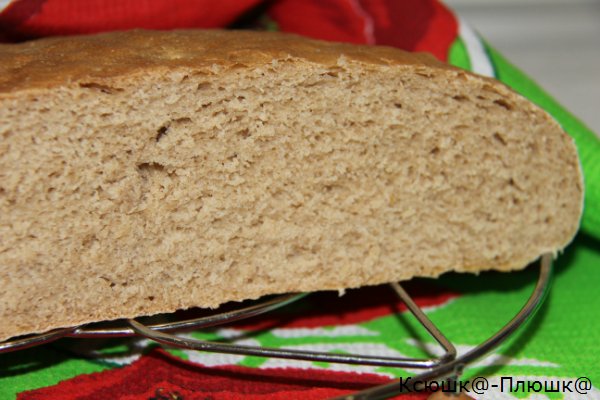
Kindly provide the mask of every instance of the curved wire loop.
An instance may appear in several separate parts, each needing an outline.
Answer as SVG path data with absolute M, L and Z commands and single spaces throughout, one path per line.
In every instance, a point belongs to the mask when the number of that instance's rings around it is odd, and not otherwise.
M 545 254 L 541 257 L 540 266 L 540 273 L 535 287 L 527 302 L 518 313 L 501 329 L 484 342 L 457 358 L 413 377 L 412 382 L 423 382 L 446 377 L 454 377 L 459 376 L 466 365 L 480 358 L 498 346 L 533 316 L 539 309 L 549 292 L 552 275 L 552 265 L 553 255 Z M 350 395 L 337 398 L 348 400 L 384 399 L 404 393 L 407 389 L 400 385 L 400 381 L 396 380 L 390 383 L 370 388 Z

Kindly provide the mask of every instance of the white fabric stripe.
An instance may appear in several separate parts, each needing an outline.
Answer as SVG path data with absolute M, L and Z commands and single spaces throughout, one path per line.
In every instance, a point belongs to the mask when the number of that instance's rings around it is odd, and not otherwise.
M 459 31 L 459 36 L 463 41 L 467 50 L 470 59 L 472 71 L 481 75 L 492 77 L 495 77 L 493 66 L 489 58 L 482 42 L 478 35 L 462 18 L 458 17 Z
M 286 338 L 319 337 L 334 337 L 357 336 L 378 336 L 380 332 L 373 331 L 357 325 L 350 325 L 348 326 L 338 326 L 331 328 L 280 328 L 271 330 L 271 334 L 277 337 Z
M 354 11 L 364 19 L 365 26 L 364 27 L 364 34 L 368 44 L 375 44 L 374 23 L 372 18 L 362 7 L 359 0 L 349 0 L 349 2 Z
M 12 0 L 0 0 L 0 12 L 4 10 L 3 9 L 7 7 Z

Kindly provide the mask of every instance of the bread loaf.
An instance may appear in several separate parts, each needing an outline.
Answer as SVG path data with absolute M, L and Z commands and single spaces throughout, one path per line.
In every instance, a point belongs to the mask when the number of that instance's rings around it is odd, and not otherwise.
M 391 48 L 334 44 L 274 33 L 206 31 L 135 31 L 79 37 L 53 38 L 0 47 L 0 322 L 0 339 L 95 321 L 168 312 L 191 307 L 216 307 L 223 303 L 277 293 L 343 289 L 420 277 L 434 277 L 446 271 L 511 270 L 521 268 L 543 253 L 556 252 L 568 244 L 577 230 L 582 207 L 582 178 L 574 143 L 548 114 L 498 82 L 441 63 L 426 55 L 410 54 Z

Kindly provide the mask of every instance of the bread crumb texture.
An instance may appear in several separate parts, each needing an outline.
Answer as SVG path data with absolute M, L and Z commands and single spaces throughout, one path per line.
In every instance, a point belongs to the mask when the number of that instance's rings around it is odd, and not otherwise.
M 96 321 L 153 314 L 192 307 L 215 307 L 223 303 L 277 293 L 343 289 L 456 271 L 509 270 L 522 267 L 543 253 L 561 250 L 577 231 L 582 205 L 582 182 L 576 150 L 569 136 L 544 112 L 498 82 L 443 65 L 426 56 L 408 54 L 393 49 L 323 43 L 280 34 L 245 32 L 134 32 L 63 38 L 0 46 L 0 330 L 0 338 Z

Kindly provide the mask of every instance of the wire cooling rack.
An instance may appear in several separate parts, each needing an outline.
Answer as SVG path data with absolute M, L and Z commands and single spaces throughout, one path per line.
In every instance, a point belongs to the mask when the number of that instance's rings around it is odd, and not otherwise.
M 173 332 L 183 330 L 200 329 L 224 324 L 266 313 L 299 300 L 309 294 L 290 294 L 268 299 L 240 309 L 197 318 L 159 323 L 144 323 L 134 319 L 124 320 L 116 325 L 93 324 L 60 329 L 41 334 L 22 337 L 0 343 L 0 354 L 25 349 L 54 341 L 61 338 L 98 338 L 142 336 L 168 346 L 210 352 L 335 363 L 420 369 L 424 371 L 413 377 L 413 382 L 424 382 L 442 378 L 455 379 L 459 376 L 466 365 L 483 356 L 506 340 L 509 336 L 534 315 L 549 291 L 552 273 L 552 254 L 545 254 L 539 260 L 540 267 L 538 280 L 532 293 L 523 307 L 512 319 L 491 337 L 468 352 L 459 356 L 454 346 L 416 304 L 399 283 L 389 284 L 414 316 L 445 351 L 440 357 L 427 358 L 410 358 L 369 356 L 354 354 L 341 354 L 239 345 L 230 343 L 214 342 L 176 336 Z M 338 399 L 382 399 L 401 394 L 403 389 L 397 379 L 390 383 L 374 387 L 342 397 Z

